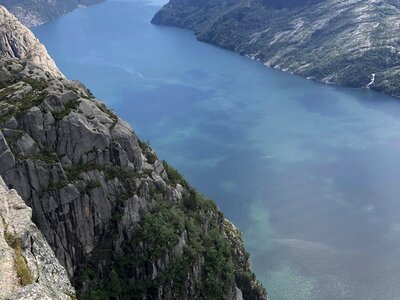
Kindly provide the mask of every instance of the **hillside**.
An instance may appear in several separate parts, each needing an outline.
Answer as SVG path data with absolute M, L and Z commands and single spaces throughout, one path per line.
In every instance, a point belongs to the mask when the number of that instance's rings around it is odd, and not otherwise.
M 15 15 L 24 25 L 31 27 L 39 25 L 54 19 L 59 16 L 79 7 L 82 7 L 95 4 L 105 0 L 0 0 L 0 5 L 2 5 Z
M 391 0 L 354 0 L 350 1 L 332 0 L 312 0 L 308 1 L 292 0 L 283 1 L 261 0 L 172 0 L 157 13 L 152 22 L 158 24 L 176 26 L 194 30 L 198 39 L 229 49 L 263 62 L 265 65 L 301 75 L 308 78 L 323 82 L 353 87 L 366 87 L 400 97 L 400 35 L 397 28 L 400 23 L 400 2 Z
M 81 299 L 267 299 L 266 294 L 250 269 L 250 262 L 239 232 L 223 215 L 213 202 L 200 194 L 173 168 L 158 158 L 153 149 L 139 139 L 128 124 L 117 116 L 100 101 L 80 82 L 67 80 L 57 68 L 43 47 L 29 47 L 38 43 L 35 37 L 3 8 L 0 9 L 0 33 L 7 42 L 0 46 L 0 174 L 9 188 L 14 188 L 32 210 L 34 223 L 44 235 L 59 261 L 65 268 Z

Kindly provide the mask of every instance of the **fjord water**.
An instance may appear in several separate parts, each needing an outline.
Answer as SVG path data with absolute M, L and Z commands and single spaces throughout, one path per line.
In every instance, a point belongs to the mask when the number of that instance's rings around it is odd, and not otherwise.
M 400 101 L 365 89 L 355 90 L 322 85 L 279 71 L 266 68 L 262 64 L 221 49 L 196 41 L 192 33 L 181 29 L 151 25 L 150 20 L 162 3 L 139 0 L 115 0 L 68 14 L 53 22 L 33 30 L 68 77 L 81 80 L 121 116 L 130 122 L 137 133 L 157 150 L 158 154 L 176 167 L 203 193 L 215 199 L 227 217 L 242 229 L 256 274 L 263 281 L 271 299 L 400 299 L 400 137 Z

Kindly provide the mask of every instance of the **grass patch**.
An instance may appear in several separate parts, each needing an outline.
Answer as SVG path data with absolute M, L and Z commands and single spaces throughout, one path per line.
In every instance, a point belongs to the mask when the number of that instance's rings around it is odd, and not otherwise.
M 77 99 L 69 101 L 65 104 L 64 105 L 64 110 L 60 112 L 54 112 L 52 113 L 53 117 L 57 120 L 61 120 L 65 117 L 71 113 L 71 111 L 76 111 L 78 108 L 81 101 Z
M 112 130 L 116 125 L 118 121 L 118 117 L 117 116 L 113 111 L 108 108 L 107 108 L 105 104 L 100 102 L 96 102 L 96 106 L 104 113 L 108 115 L 109 117 L 113 122 L 109 129 Z
M 0 101 L 2 101 L 9 96 L 14 92 L 14 89 L 9 87 L 7 87 L 3 88 L 0 92 Z
M 39 160 L 44 162 L 48 164 L 53 164 L 59 161 L 58 158 L 58 157 L 50 148 L 44 147 L 46 148 L 42 148 L 38 154 L 34 155 L 25 156 L 21 155 L 16 155 L 16 158 L 20 160 L 25 160 L 29 159 L 34 160 Z
M 7 231 L 7 226 L 3 234 L 8 245 L 14 250 L 15 254 L 14 260 L 14 264 L 21 286 L 25 286 L 30 284 L 33 282 L 31 272 L 28 267 L 27 262 L 24 256 L 19 238 L 14 234 Z
M 171 166 L 165 161 L 163 161 L 164 168 L 167 174 L 169 182 L 170 183 L 176 186 L 176 184 L 179 184 L 188 189 L 190 188 L 189 184 L 188 183 L 184 178 L 176 169 Z
M 62 181 L 59 181 L 55 183 L 50 184 L 47 189 L 47 192 L 55 191 L 65 187 L 71 182 L 64 180 L 60 180 Z
M 81 173 L 89 172 L 95 170 L 102 170 L 103 168 L 102 166 L 95 164 L 80 164 L 78 165 L 70 165 L 65 167 L 64 169 L 70 181 L 78 180 Z
M 33 91 L 31 91 L 24 96 L 22 100 L 11 103 L 9 104 L 15 104 L 17 108 L 17 112 L 16 114 L 17 116 L 21 116 L 23 115 L 33 107 L 38 105 L 42 103 L 44 99 L 48 96 L 48 92 L 43 92 L 37 93 Z
M 7 137 L 6 140 L 8 144 L 9 145 L 10 145 L 15 142 L 19 140 L 24 134 L 23 132 L 19 133 L 18 133 L 10 137 Z
M 96 188 L 101 187 L 101 184 L 99 180 L 91 180 L 87 182 L 84 187 L 81 188 L 80 192 L 83 194 L 89 193 L 92 190 Z
M 150 146 L 150 142 L 149 141 L 145 142 L 139 139 L 138 140 L 139 145 L 143 152 L 146 158 L 148 163 L 152 165 L 153 164 L 157 161 L 157 157 L 153 152 Z
M 41 91 L 47 88 L 48 86 L 47 82 L 43 81 L 40 81 L 36 79 L 29 77 L 28 77 L 21 80 L 28 84 L 35 90 L 39 90 Z

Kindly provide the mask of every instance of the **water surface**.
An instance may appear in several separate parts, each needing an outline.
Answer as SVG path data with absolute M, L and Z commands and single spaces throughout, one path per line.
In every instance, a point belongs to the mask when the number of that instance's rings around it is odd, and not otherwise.
M 159 155 L 173 164 L 201 191 L 215 200 L 228 217 L 244 231 L 246 243 L 251 255 L 254 269 L 267 288 L 271 299 L 400 299 L 400 104 L 398 100 L 366 90 L 356 90 L 326 86 L 275 70 L 268 69 L 261 64 L 221 49 L 196 41 L 192 33 L 181 29 L 150 25 L 150 19 L 162 3 L 140 0 L 115 0 L 68 14 L 51 23 L 35 28 L 35 32 L 68 77 L 81 80 L 121 116 L 130 122 L 137 133 L 157 150 Z

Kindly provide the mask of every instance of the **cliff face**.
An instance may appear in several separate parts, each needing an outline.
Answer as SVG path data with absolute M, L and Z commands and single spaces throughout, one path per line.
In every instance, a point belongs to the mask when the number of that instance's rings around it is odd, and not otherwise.
M 1 57 L 10 58 L 17 58 L 25 60 L 28 63 L 33 63 L 40 66 L 43 71 L 48 73 L 54 77 L 61 77 L 63 76 L 53 61 L 49 56 L 44 46 L 40 43 L 29 29 L 19 23 L 16 18 L 7 11 L 4 7 L 0 6 L 0 51 Z
M 20 197 L 15 190 L 9 190 L 0 176 L 0 287 L 0 299 L 73 299 L 75 296 L 75 291 L 70 283 L 65 270 L 59 263 L 50 247 L 44 237 L 31 220 L 32 211 L 24 202 Z
M 278 1 L 272 0 L 172 0 L 154 16 L 153 23 L 178 26 L 194 30 L 198 39 L 215 44 L 261 61 L 268 66 L 299 74 L 312 79 L 324 82 L 356 87 L 367 87 L 400 97 L 400 68 L 398 62 L 400 58 L 400 37 L 398 33 L 398 24 L 400 24 L 400 2 L 391 0 L 311 0 L 307 1 L 295 0 Z
M 30 58 L 10 58 L 4 55 L 0 60 L 0 120 L 0 172 L 8 186 L 15 189 L 32 209 L 34 221 L 45 236 L 60 262 L 66 269 L 79 293 L 80 298 L 91 299 L 266 299 L 265 292 L 251 271 L 248 256 L 244 248 L 239 232 L 226 220 L 213 202 L 203 197 L 190 186 L 175 169 L 159 159 L 148 145 L 140 141 L 127 123 L 122 120 L 97 99 L 79 82 L 71 81 L 52 72 L 46 72 L 42 63 L 31 62 Z M 16 45 L 11 43 L 12 48 L 21 47 L 20 40 L 16 39 Z M 14 28 L 22 27 L 16 20 L 12 19 Z
M 71 11 L 76 8 L 94 4 L 104 1 L 105 0 L 0 0 L 0 5 L 4 6 L 11 12 L 25 25 L 29 27 L 36 26 L 47 22 L 56 18 L 56 17 Z

